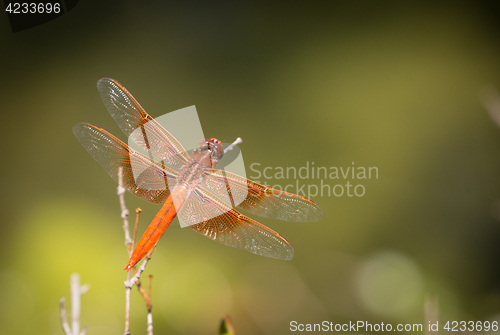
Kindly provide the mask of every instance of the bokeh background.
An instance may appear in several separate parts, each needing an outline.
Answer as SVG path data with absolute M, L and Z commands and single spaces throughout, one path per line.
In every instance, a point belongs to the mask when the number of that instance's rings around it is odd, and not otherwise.
M 100 77 L 113 77 L 125 85 L 153 117 L 195 104 L 206 136 L 230 142 L 238 136 L 244 138 L 241 147 L 247 168 L 254 162 L 264 167 L 302 167 L 308 162 L 327 167 L 378 167 L 378 180 L 324 180 L 329 184 L 363 184 L 367 190 L 363 197 L 314 196 L 325 215 L 319 223 L 292 223 L 256 218 L 285 236 L 295 248 L 295 258 L 289 262 L 268 259 L 217 244 L 186 229 L 169 229 L 160 242 L 146 271 L 153 275 L 153 314 L 156 334 L 215 334 L 222 313 L 230 313 L 238 334 L 289 334 L 289 322 L 312 323 L 327 320 L 336 323 L 362 320 L 374 323 L 427 323 L 423 305 L 435 301 L 441 322 L 500 320 L 500 130 L 482 106 L 479 98 L 485 87 L 500 87 L 500 3 L 495 0 L 440 2 L 352 1 L 285 3 L 172 4 L 161 1 L 82 1 L 66 15 L 40 26 L 13 34 L 5 13 L 0 15 L 0 110 L 2 118 L 0 237 L 0 325 L 4 334 L 62 334 L 57 303 L 61 296 L 69 297 L 69 276 L 76 271 L 91 288 L 82 298 L 81 323 L 89 327 L 88 334 L 123 334 L 125 266 L 127 259 L 115 183 L 78 143 L 71 128 L 82 121 L 94 123 L 125 139 L 102 103 L 95 86 Z M 145 333 L 146 308 L 135 289 L 132 298 L 132 333 Z M 127 194 L 128 209 L 142 207 L 140 234 L 159 208 Z M 295 180 L 269 180 L 271 184 L 287 185 Z M 320 179 L 304 180 L 304 184 L 320 184 Z

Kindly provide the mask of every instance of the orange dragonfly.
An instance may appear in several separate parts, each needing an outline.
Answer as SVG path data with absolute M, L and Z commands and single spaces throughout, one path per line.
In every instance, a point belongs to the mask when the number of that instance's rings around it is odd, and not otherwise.
M 163 205 L 140 239 L 131 256 L 125 270 L 129 270 L 142 259 L 158 241 L 176 215 L 193 230 L 215 241 L 228 246 L 248 251 L 255 254 L 276 259 L 291 260 L 294 254 L 293 248 L 285 238 L 271 229 L 237 211 L 232 205 L 247 212 L 264 217 L 294 222 L 313 222 L 321 220 L 323 215 L 321 208 L 314 202 L 302 196 L 270 188 L 225 170 L 215 169 L 217 162 L 222 158 L 224 151 L 220 141 L 214 138 L 203 140 L 190 156 L 177 139 L 173 136 L 144 110 L 132 95 L 117 81 L 107 78 L 103 78 L 98 81 L 98 90 L 106 107 L 121 129 L 139 147 L 150 155 L 142 154 L 100 127 L 87 123 L 80 123 L 74 126 L 73 131 L 76 137 L 95 160 L 99 162 L 112 178 L 133 194 L 149 202 Z

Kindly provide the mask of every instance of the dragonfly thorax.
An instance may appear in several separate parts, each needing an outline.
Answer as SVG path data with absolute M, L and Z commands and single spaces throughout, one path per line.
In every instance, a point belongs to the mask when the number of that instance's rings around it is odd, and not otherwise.
M 178 174 L 176 178 L 177 184 L 178 185 L 182 184 L 189 185 L 189 188 L 194 188 L 198 186 L 203 180 L 205 176 L 205 171 L 207 168 L 204 164 L 195 158 L 191 157 L 188 163 L 182 167 Z
M 199 146 L 194 151 L 188 162 L 182 167 L 176 179 L 178 184 L 184 184 L 189 185 L 189 188 L 197 187 L 203 180 L 205 176 L 205 170 L 214 168 L 220 158 L 223 156 L 224 152 L 220 141 L 214 138 L 210 139 L 206 139 L 200 142 Z

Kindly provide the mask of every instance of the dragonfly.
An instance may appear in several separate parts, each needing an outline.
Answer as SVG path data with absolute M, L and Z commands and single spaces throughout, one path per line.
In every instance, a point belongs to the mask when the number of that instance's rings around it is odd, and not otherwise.
M 189 228 L 221 244 L 274 259 L 291 260 L 295 250 L 285 238 L 273 230 L 238 211 L 242 210 L 261 217 L 293 222 L 315 222 L 322 219 L 323 213 L 320 207 L 313 201 L 301 196 L 265 186 L 234 173 L 215 167 L 224 154 L 221 142 L 215 138 L 203 140 L 190 154 L 172 134 L 146 112 L 126 88 L 114 79 L 102 78 L 97 83 L 99 93 L 107 109 L 125 135 L 135 143 L 144 153 L 133 148 L 102 128 L 89 123 L 79 123 L 73 127 L 73 132 L 82 145 L 119 185 L 138 197 L 155 204 L 163 204 L 135 247 L 125 268 L 130 271 L 156 244 L 176 216 Z

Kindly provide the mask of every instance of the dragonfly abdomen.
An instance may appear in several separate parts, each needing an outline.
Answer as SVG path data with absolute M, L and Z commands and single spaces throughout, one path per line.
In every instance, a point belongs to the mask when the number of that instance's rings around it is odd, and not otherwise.
M 182 192 L 183 188 L 181 187 L 176 187 L 173 193 L 169 196 L 160 210 L 150 224 L 137 244 L 133 252 L 125 269 L 127 271 L 136 264 L 154 247 L 175 217 L 185 201 L 186 197 L 185 192 Z

